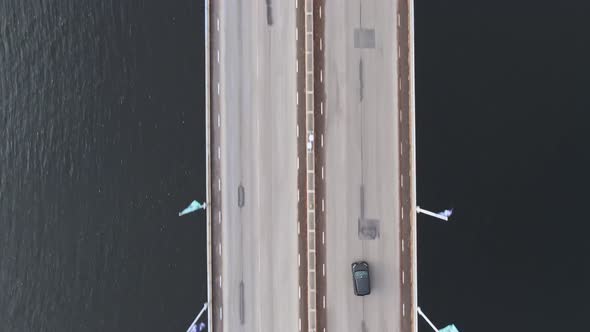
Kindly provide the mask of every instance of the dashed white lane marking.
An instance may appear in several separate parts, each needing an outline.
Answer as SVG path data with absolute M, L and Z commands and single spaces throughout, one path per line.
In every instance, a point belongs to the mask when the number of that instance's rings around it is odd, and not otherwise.
M 401 210 L 402 219 L 404 214 L 403 212 L 403 208 L 404 209 L 402 205 Z
M 298 6 L 298 0 L 295 0 L 295 7 L 297 10 Z
M 220 22 L 218 17 L 217 19 L 217 31 L 221 30 L 220 29 Z
M 321 139 L 321 147 L 323 147 L 323 135 L 322 133 L 320 137 Z
M 298 156 L 297 159 L 297 170 L 299 170 L 299 164 L 300 166 L 299 158 Z
M 298 30 L 296 27 L 295 32 L 295 36 L 297 42 L 298 40 Z
M 323 46 L 323 41 L 321 37 L 320 39 L 320 52 L 322 50 Z
M 405 284 L 405 273 L 406 272 L 402 271 L 402 284 Z
M 402 316 L 406 317 L 405 316 L 405 305 L 406 304 L 402 303 Z
M 401 180 L 400 178 L 401 182 L 401 186 L 403 189 L 404 180 L 403 182 L 404 177 L 402 176 L 400 176 Z
M 323 82 L 323 70 L 320 70 L 320 82 Z
M 322 179 L 324 179 L 324 166 L 322 166 L 321 171 L 322 175 Z
M 401 246 L 401 251 L 404 252 L 404 239 L 402 239 Z
M 323 263 L 322 266 L 322 273 L 324 277 L 325 275 L 325 263 Z
M 221 181 L 219 177 L 218 182 L 218 191 L 221 191 Z
M 301 286 L 299 286 L 298 291 L 298 296 L 300 300 L 301 298 Z
M 323 103 L 322 101 L 320 105 L 321 107 L 320 108 L 322 116 L 323 114 Z
M 220 83 L 217 83 L 217 93 L 219 96 L 220 92 Z
M 300 191 L 298 188 L 297 195 L 297 200 L 299 203 L 300 199 Z
M 300 235 L 300 223 L 298 220 L 297 227 L 297 234 Z
M 323 297 L 323 308 L 325 308 L 326 307 L 325 294 Z
M 220 126 L 220 114 L 218 114 L 217 118 L 217 122 L 219 128 Z
M 218 146 L 218 150 L 217 157 L 218 155 L 218 160 L 220 160 L 220 146 Z
M 325 208 L 324 199 L 322 199 L 322 212 L 324 212 Z
M 296 105 L 300 104 L 299 103 L 299 92 L 297 92 L 296 95 Z
M 220 322 L 223 318 L 223 315 L 222 308 L 221 305 L 219 309 L 220 311 Z
M 319 17 L 321 20 L 322 16 L 322 10 L 320 5 L 319 10 Z
M 217 51 L 217 61 L 219 64 L 220 60 L 220 53 L 218 49 Z
M 221 256 L 221 245 L 220 243 L 218 249 L 219 247 L 219 256 Z
M 299 127 L 300 126 L 296 125 L 296 134 L 298 138 L 299 136 Z
M 322 244 L 325 244 L 325 234 L 326 233 L 322 232 Z
M 296 60 L 296 73 L 298 73 L 298 60 Z
M 221 224 L 221 211 L 218 211 L 218 223 Z
M 400 143 L 400 155 L 404 156 L 403 155 L 403 145 L 401 141 Z
M 219 278 L 219 288 L 222 288 L 222 279 L 220 275 Z

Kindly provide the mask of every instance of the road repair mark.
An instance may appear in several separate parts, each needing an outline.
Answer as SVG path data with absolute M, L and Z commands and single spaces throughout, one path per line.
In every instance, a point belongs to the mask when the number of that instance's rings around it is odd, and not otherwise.
M 272 6 L 272 4 L 271 0 L 266 0 L 267 12 L 267 25 L 272 26 L 273 24 Z
M 245 202 L 245 195 L 244 188 L 242 184 L 240 184 L 238 188 L 238 205 L 240 208 L 244 206 Z
M 243 325 L 245 320 L 245 316 L 244 297 L 244 285 L 243 281 L 240 281 L 239 287 L 240 293 L 240 304 L 239 302 L 240 308 L 239 306 L 240 312 L 239 311 L 240 316 L 240 321 L 241 325 Z

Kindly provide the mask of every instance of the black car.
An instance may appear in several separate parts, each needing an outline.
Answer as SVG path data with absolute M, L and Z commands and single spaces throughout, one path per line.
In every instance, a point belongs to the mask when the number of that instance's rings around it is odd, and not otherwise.
M 369 266 L 367 262 L 362 261 L 360 262 L 356 262 L 352 264 L 352 268 L 353 286 L 355 295 L 360 296 L 364 296 L 370 294 L 370 283 L 369 270 Z

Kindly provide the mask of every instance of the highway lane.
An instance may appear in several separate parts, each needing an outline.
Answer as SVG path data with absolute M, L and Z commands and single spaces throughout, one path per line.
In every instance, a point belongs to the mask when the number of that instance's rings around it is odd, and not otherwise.
M 228 0 L 218 4 L 220 27 L 219 67 L 221 71 L 219 93 L 221 101 L 220 115 L 221 147 L 222 237 L 223 330 L 228 331 L 296 331 L 298 322 L 297 205 L 295 59 L 295 9 L 292 2 L 272 1 L 272 26 L 267 25 L 267 7 L 264 1 L 248 3 L 237 0 Z M 238 207 L 238 188 L 241 184 L 244 189 L 244 207 Z M 212 88 L 216 94 L 217 85 L 213 84 Z M 219 249 L 214 247 L 216 255 Z
M 399 209 L 398 114 L 396 0 L 380 0 L 372 1 L 348 0 L 344 3 L 327 2 L 325 10 L 325 65 L 323 77 L 326 89 L 325 111 L 326 209 L 326 241 L 327 326 L 330 331 L 400 331 L 400 272 Z M 365 260 L 370 264 L 372 292 L 369 296 L 357 297 L 353 294 L 350 265 L 355 260 Z M 378 235 L 372 240 L 359 238 L 359 218 L 376 220 Z M 357 46 L 367 46 L 363 48 L 355 47 L 355 31 L 359 28 L 374 30 L 374 46 L 368 30 Z

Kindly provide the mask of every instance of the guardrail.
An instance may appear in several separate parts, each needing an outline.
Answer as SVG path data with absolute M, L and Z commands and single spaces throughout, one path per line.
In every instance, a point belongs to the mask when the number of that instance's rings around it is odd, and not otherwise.
M 205 83 L 206 91 L 205 95 L 206 133 L 206 201 L 207 203 L 211 202 L 211 175 L 210 130 L 210 39 L 210 19 L 209 0 L 205 0 L 205 6 L 204 10 L 205 20 L 205 27 L 204 31 L 205 35 Z M 212 297 L 212 267 L 211 248 L 212 244 L 211 233 L 211 209 L 206 209 L 207 227 L 207 239 L 206 237 L 207 245 L 207 304 L 210 308 Z M 207 326 L 210 331 L 213 331 L 213 326 L 212 309 L 207 312 L 208 323 Z
M 313 142 L 314 138 L 314 81 L 313 18 L 313 0 L 306 0 L 304 8 L 305 12 L 305 94 L 306 119 L 307 159 L 306 167 L 307 177 L 306 181 L 307 203 L 307 270 L 308 278 L 307 282 L 308 290 L 308 331 L 315 332 L 317 320 L 316 311 L 316 295 L 317 291 L 316 286 L 316 248 L 315 197 L 315 166 L 314 146 Z

